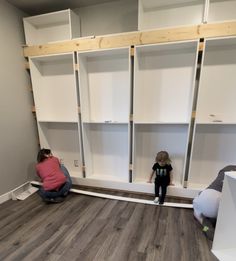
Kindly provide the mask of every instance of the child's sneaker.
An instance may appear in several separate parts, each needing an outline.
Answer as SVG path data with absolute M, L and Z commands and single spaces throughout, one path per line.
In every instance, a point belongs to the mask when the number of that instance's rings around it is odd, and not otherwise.
M 159 202 L 159 198 L 157 197 L 155 197 L 154 202 L 155 203 L 157 204 Z

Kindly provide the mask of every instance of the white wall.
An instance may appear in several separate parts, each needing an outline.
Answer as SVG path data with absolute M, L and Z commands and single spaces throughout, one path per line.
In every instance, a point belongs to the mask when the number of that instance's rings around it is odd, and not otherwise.
M 81 22 L 81 32 L 82 36 L 100 35 L 116 33 L 133 31 L 137 31 L 138 19 L 138 0 L 119 0 L 114 2 L 101 4 L 85 7 L 80 8 L 75 10 L 75 12 L 79 13 Z
M 3 0 L 0 3 L 0 89 L 0 196 L 27 181 L 34 173 L 34 164 L 38 148 L 37 141 L 37 133 L 34 119 L 31 111 L 32 103 L 32 95 L 28 88 L 30 84 L 29 76 L 24 67 L 24 59 L 21 46 L 24 41 L 22 19 L 23 13 Z

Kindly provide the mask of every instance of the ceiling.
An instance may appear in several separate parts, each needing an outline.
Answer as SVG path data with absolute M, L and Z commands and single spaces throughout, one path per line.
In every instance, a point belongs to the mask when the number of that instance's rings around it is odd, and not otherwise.
M 87 6 L 99 4 L 107 2 L 113 2 L 118 0 L 7 0 L 7 2 L 8 2 L 16 7 L 29 15 L 35 15 L 40 14 L 57 11 L 61 10 L 68 9 L 68 8 L 73 9 Z

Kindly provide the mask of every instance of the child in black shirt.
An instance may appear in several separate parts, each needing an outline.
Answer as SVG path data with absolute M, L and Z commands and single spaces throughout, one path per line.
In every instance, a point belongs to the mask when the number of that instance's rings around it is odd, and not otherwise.
M 161 151 L 157 153 L 156 158 L 156 163 L 153 165 L 151 174 L 148 182 L 151 183 L 153 175 L 156 173 L 155 184 L 155 196 L 154 203 L 156 203 L 163 204 L 164 202 L 168 185 L 173 185 L 172 180 L 172 174 L 171 172 L 173 168 L 172 167 L 170 163 L 171 161 L 168 152 L 164 151 Z M 159 196 L 159 192 L 161 186 L 161 193 Z

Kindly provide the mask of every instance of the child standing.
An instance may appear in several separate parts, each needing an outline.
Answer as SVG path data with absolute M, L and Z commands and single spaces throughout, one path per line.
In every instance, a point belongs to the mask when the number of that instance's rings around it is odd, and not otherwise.
M 161 151 L 157 153 L 155 161 L 156 161 L 152 168 L 152 172 L 151 174 L 148 182 L 151 183 L 153 175 L 156 174 L 155 183 L 155 196 L 154 203 L 156 203 L 163 204 L 165 199 L 167 189 L 168 185 L 173 185 L 172 180 L 172 170 L 171 161 L 168 152 L 164 151 Z M 161 186 L 161 194 L 160 196 L 159 192 Z

